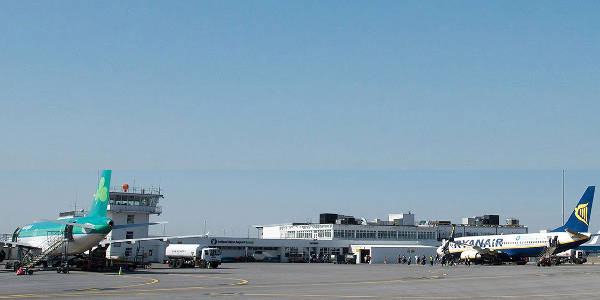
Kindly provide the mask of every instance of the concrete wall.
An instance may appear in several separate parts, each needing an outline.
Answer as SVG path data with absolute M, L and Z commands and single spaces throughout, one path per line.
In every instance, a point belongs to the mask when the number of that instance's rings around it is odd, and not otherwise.
M 262 233 L 262 237 L 265 239 L 278 239 L 282 238 L 280 235 L 280 227 L 278 226 L 266 226 L 265 228 L 264 226 Z
M 399 255 L 412 256 L 412 262 L 415 263 L 414 257 L 418 255 L 419 256 L 425 255 L 428 260 L 430 256 L 436 257 L 436 248 L 413 248 L 407 247 L 389 248 L 373 247 L 371 250 L 371 263 L 384 263 L 384 261 L 387 257 L 387 263 L 397 263 L 397 259 Z
M 399 255 L 403 255 L 411 258 L 412 263 L 415 263 L 415 256 L 421 256 L 425 255 L 428 260 L 430 256 L 436 257 L 436 247 L 418 246 L 391 246 L 363 245 L 352 245 L 352 251 L 357 257 L 357 263 L 365 263 L 361 259 L 361 252 L 365 250 L 370 250 L 371 264 L 380 264 L 387 260 L 387 264 L 396 264 Z

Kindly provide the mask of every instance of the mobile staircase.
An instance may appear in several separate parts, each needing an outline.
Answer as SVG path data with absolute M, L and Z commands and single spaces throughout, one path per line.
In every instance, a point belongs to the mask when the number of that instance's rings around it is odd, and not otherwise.
M 46 258 L 55 250 L 62 246 L 66 245 L 68 239 L 63 235 L 50 235 L 46 240 L 44 244 L 47 246 L 43 249 L 41 253 L 35 256 L 24 263 L 21 267 L 26 273 L 31 274 L 33 273 L 32 267 L 33 267 L 41 261 Z
M 538 262 L 537 265 L 540 266 L 548 266 L 561 264 L 559 259 L 558 261 L 554 255 L 556 252 L 559 245 L 558 238 L 559 237 L 553 237 L 555 238 L 550 238 L 548 241 L 548 245 L 538 258 Z

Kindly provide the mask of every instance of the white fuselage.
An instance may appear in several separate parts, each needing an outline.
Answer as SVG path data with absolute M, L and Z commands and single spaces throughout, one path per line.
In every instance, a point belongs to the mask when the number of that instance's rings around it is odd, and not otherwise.
M 66 248 L 68 255 L 79 254 L 91 249 L 96 246 L 105 238 L 106 234 L 101 234 L 95 233 L 91 234 L 85 233 L 73 235 L 73 240 L 67 242 L 51 252 L 49 256 L 56 256 L 64 254 Z M 45 236 L 34 236 L 32 237 L 19 237 L 18 242 L 28 247 L 38 248 L 45 252 L 49 245 L 49 237 Z
M 450 242 L 448 249 L 450 254 L 458 254 L 467 251 L 472 251 L 474 247 L 489 250 L 496 250 L 511 256 L 529 257 L 538 255 L 550 247 L 556 238 L 556 248 L 564 250 L 574 248 L 583 243 L 589 240 L 591 235 L 588 233 L 583 233 L 584 236 L 577 237 L 565 232 L 541 232 L 543 233 L 520 234 L 477 236 L 456 238 L 454 242 Z

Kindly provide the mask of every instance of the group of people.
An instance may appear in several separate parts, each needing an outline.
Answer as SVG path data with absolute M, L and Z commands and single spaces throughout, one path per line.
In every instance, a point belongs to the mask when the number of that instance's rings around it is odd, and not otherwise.
M 430 256 L 428 260 L 425 255 L 421 256 L 416 255 L 418 256 L 414 256 L 414 261 L 416 264 L 423 265 L 429 264 L 433 266 L 435 262 L 435 264 L 439 263 L 440 259 L 438 254 L 436 257 Z M 399 255 L 398 258 L 397 263 L 400 264 L 405 264 L 409 265 L 413 262 L 411 256 L 409 256 Z
M 313 253 L 310 255 L 309 262 L 310 263 L 327 263 L 331 262 L 330 259 L 331 259 L 329 255 L 319 254 Z
M 456 265 L 455 260 L 448 260 L 447 257 L 441 257 L 437 255 L 434 257 L 430 255 L 428 259 L 425 255 L 421 256 L 414 256 L 414 261 L 416 264 L 423 265 L 429 264 L 432 266 L 435 264 L 440 264 L 445 266 L 448 265 Z M 398 255 L 397 264 L 405 264 L 409 265 L 414 262 L 411 257 L 412 256 Z M 470 265 L 470 262 L 467 264 Z

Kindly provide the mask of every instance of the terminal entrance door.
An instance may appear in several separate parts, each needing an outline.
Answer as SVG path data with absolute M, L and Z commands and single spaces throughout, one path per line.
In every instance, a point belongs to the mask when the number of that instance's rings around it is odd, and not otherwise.
M 370 259 L 370 249 L 360 249 L 360 263 L 369 263 L 368 260 L 367 255 Z

